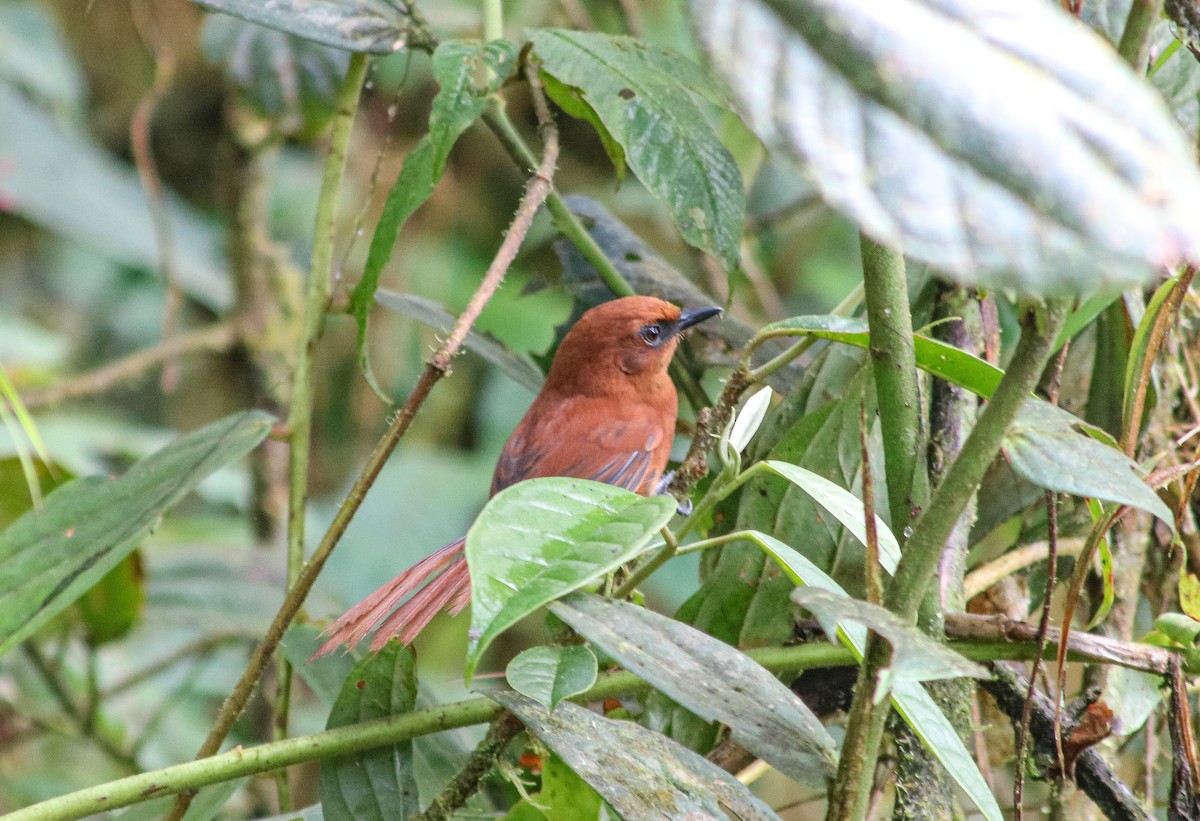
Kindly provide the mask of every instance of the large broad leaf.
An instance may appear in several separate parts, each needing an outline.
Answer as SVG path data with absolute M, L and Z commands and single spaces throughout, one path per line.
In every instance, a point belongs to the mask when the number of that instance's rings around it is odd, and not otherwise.
M 830 638 L 836 640 L 839 628 L 844 629 L 844 624 L 853 623 L 869 628 L 884 637 L 892 647 L 893 652 L 890 667 L 894 681 L 925 681 L 963 677 L 988 678 L 989 674 L 982 666 L 965 658 L 927 635 L 884 608 L 837 593 L 812 587 L 800 587 L 792 593 L 792 600 L 815 615 Z
M 0 83 L 0 158 L 0 210 L 16 213 L 42 227 L 89 246 L 118 263 L 154 270 L 159 266 L 160 254 L 153 225 L 151 208 L 133 167 L 117 161 L 83 136 L 60 126 L 9 85 Z M 221 233 L 173 196 L 168 196 L 166 205 L 173 229 L 175 269 L 180 286 L 188 296 L 215 310 L 229 306 L 233 291 L 223 268 L 224 253 Z
M 384 0 L 270 0 L 193 0 L 196 4 L 212 11 L 223 12 L 266 27 L 347 51 L 388 54 L 406 47 L 411 37 L 416 34 L 403 10 L 405 4 Z
M 727 772 L 667 738 L 628 721 L 610 720 L 570 702 L 563 702 L 553 713 L 531 700 L 514 692 L 491 692 L 487 695 L 517 715 L 529 730 L 556 753 L 610 804 L 623 819 L 728 819 L 732 821 L 761 821 L 779 817 Z
M 675 513 L 676 502 L 669 496 L 644 497 L 600 482 L 560 477 L 526 480 L 508 488 L 492 498 L 468 531 L 465 551 L 472 581 L 472 617 L 465 673 L 469 680 L 484 650 L 499 633 L 545 604 L 597 580 L 639 554 Z
M 1139 466 L 1116 448 L 1093 439 L 1074 429 L 1079 420 L 1070 414 L 1047 403 L 1030 400 L 1024 406 L 1003 440 L 1002 451 L 1016 473 L 1039 487 L 1084 497 L 1130 505 L 1148 511 L 1173 528 L 1174 518 L 1169 508 L 1145 482 Z
M 771 145 L 780 147 L 802 162 L 823 197 L 873 237 L 962 280 L 1038 292 L 1092 288 L 1104 281 L 1133 284 L 1200 247 L 1200 180 L 1193 154 L 1159 98 L 1098 38 L 1054 4 L 1035 0 L 908 0 L 865 4 L 852 0 L 693 0 L 690 4 L 705 49 L 732 86 L 752 127 Z
M 517 655 L 509 664 L 506 670 L 506 679 L 513 689 L 552 710 L 564 699 L 584 692 L 591 688 L 597 679 L 598 662 L 594 653 L 586 646 L 573 645 L 562 647 L 541 646 L 528 649 Z
M 540 390 L 544 380 L 543 372 L 527 358 L 510 350 L 501 342 L 487 334 L 471 330 L 464 339 L 463 346 L 497 367 L 516 382 L 536 393 Z M 375 296 L 378 304 L 401 315 L 422 323 L 440 334 L 448 334 L 458 319 L 438 303 L 415 295 L 380 289 Z
M 701 717 L 728 725 L 734 739 L 793 780 L 823 790 L 836 769 L 835 743 L 818 719 L 790 689 L 738 650 L 694 628 L 634 605 L 580 593 L 551 605 L 552 612 L 617 660 L 620 664 Z
M 328 759 L 320 764 L 320 784 L 324 818 L 328 821 L 402 821 L 418 813 L 420 808 L 413 768 L 412 741 L 406 741 L 384 748 Z M 393 641 L 380 652 L 358 663 L 345 682 L 329 716 L 326 730 L 375 719 L 384 718 L 412 710 L 416 699 L 417 685 L 412 649 Z
M 264 413 L 248 412 L 228 417 L 189 434 L 135 464 L 119 480 L 91 477 L 67 483 L 48 496 L 40 509 L 25 514 L 0 535 L 0 655 L 5 653 L 78 598 L 124 558 L 151 532 L 160 517 L 210 473 L 251 451 L 268 433 L 272 420 Z
M 358 352 L 360 365 L 368 382 L 382 396 L 368 363 L 366 339 L 368 318 L 383 271 L 389 261 L 400 230 L 406 221 L 429 196 L 444 170 L 449 153 L 457 139 L 483 112 L 489 98 L 507 79 L 515 67 L 516 47 L 508 41 L 493 41 L 485 44 L 453 40 L 442 43 L 433 54 L 433 73 L 440 87 L 430 114 L 429 131 L 406 156 L 399 176 L 389 193 L 370 245 L 362 277 L 350 297 L 350 310 L 358 325 Z
M 559 756 L 551 752 L 542 756 L 541 787 L 539 792 L 521 800 L 504 816 L 504 821 L 558 821 L 562 819 L 595 819 L 599 821 L 613 817 L 611 810 L 606 810 L 599 794 L 568 766 Z
M 694 91 L 719 100 L 720 94 L 698 66 L 680 56 L 627 37 L 562 30 L 534 30 L 528 36 L 546 71 L 564 84 L 576 88 L 616 142 L 622 146 L 628 165 L 649 191 L 668 205 L 684 240 L 721 260 L 729 268 L 737 268 L 745 205 L 744 187 L 735 160 L 718 138 L 692 97 Z
M 999 806 L 972 755 L 966 748 L 954 727 L 920 683 L 915 681 L 897 681 L 892 690 L 892 704 L 943 767 L 976 805 L 988 821 L 999 821 L 1003 817 Z M 750 532 L 745 536 L 772 557 L 794 583 L 845 597 L 845 591 L 827 574 L 791 547 L 766 534 Z M 838 637 L 861 660 L 866 644 L 866 630 L 860 625 L 848 622 L 838 626 Z

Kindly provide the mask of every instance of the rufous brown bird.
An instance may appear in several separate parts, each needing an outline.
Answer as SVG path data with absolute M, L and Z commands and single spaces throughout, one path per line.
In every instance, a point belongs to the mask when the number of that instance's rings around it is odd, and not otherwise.
M 524 479 L 553 476 L 579 477 L 604 482 L 644 495 L 657 493 L 672 445 L 679 400 L 667 370 L 683 330 L 722 312 L 717 306 L 684 311 L 669 302 L 646 296 L 629 296 L 606 302 L 585 312 L 563 338 L 540 393 L 506 443 L 495 468 L 490 496 Z M 324 631 L 328 638 L 313 658 L 343 645 L 354 646 L 379 625 L 371 649 L 378 650 L 394 637 L 409 644 L 442 609 L 458 614 L 470 600 L 471 587 L 464 551 L 465 539 L 460 538 L 439 549 L 365 598 Z

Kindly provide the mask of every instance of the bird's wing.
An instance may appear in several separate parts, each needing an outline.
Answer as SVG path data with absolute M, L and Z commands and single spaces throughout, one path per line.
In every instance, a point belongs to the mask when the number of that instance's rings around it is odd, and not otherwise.
M 493 494 L 521 480 L 549 476 L 568 476 L 600 481 L 643 494 L 652 493 L 666 466 L 673 431 L 666 431 L 662 416 L 649 407 L 638 405 L 620 408 L 620 418 L 613 418 L 610 408 L 597 400 L 582 397 L 555 403 L 553 413 L 530 414 L 513 433 L 498 460 L 492 486 Z

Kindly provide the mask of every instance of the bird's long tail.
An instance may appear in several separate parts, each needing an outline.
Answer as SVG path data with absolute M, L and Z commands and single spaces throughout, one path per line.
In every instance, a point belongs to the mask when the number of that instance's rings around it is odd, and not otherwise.
M 470 579 L 463 551 L 466 539 L 460 538 L 439 549 L 373 592 L 330 625 L 322 635 L 328 637 L 312 658 L 318 658 L 343 645 L 349 648 L 359 643 L 379 625 L 370 649 L 378 652 L 393 636 L 406 644 L 411 643 L 440 611 L 446 609 L 453 615 L 465 608 L 471 597 Z

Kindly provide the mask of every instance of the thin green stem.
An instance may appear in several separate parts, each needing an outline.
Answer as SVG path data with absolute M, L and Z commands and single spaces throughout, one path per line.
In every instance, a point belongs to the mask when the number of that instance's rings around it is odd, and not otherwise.
M 304 312 L 303 332 L 298 349 L 287 422 L 290 438 L 288 518 L 287 587 L 295 586 L 304 562 L 304 528 L 308 490 L 309 451 L 311 437 L 313 390 L 313 361 L 331 291 L 336 211 L 351 133 L 369 63 L 368 55 L 355 53 L 351 56 L 347 72 L 339 92 L 331 128 L 330 145 L 318 201 Z M 292 677 L 291 666 L 281 652 L 276 657 L 277 682 L 273 735 L 276 740 L 287 738 Z M 291 810 L 290 792 L 285 776 L 278 780 L 279 804 L 283 813 Z
M 680 552 L 681 548 L 677 539 L 667 527 L 661 529 L 665 543 L 661 549 L 648 559 L 636 567 L 622 583 L 612 594 L 609 598 L 621 599 L 633 592 L 636 587 L 663 565 Z
M 502 0 L 482 0 L 483 6 L 483 32 L 484 40 L 489 42 L 503 38 L 503 5 Z
M 783 352 L 756 368 L 750 369 L 750 361 L 755 351 L 764 343 L 772 338 L 796 335 L 795 332 L 784 332 L 756 335 L 747 345 L 742 360 L 742 367 L 748 371 L 751 382 L 760 382 L 804 353 L 817 341 L 817 337 L 806 335 Z M 858 285 L 836 306 L 829 313 L 833 316 L 849 316 L 863 300 L 864 290 L 862 285 Z
M 1162 16 L 1163 0 L 1133 0 L 1131 5 L 1117 50 L 1121 57 L 1140 74 L 1146 70 L 1150 37 L 1154 25 Z
M 903 540 L 903 530 L 913 508 L 912 489 L 914 477 L 920 461 L 919 439 L 921 430 L 917 367 L 904 258 L 899 252 L 875 242 L 862 233 L 860 239 L 864 278 L 864 289 L 869 328 L 869 350 L 873 365 L 885 462 L 885 476 L 893 531 Z

